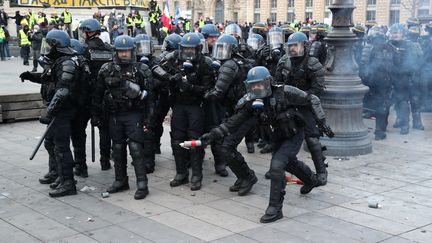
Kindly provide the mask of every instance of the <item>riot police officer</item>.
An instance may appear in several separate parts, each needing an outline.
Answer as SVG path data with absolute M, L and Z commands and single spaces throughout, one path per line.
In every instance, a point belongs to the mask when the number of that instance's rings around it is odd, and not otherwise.
M 148 191 L 144 148 L 146 135 L 149 131 L 152 117 L 153 103 L 151 96 L 152 83 L 153 81 L 151 71 L 147 65 L 136 62 L 136 50 L 133 38 L 126 35 L 121 35 L 116 38 L 114 42 L 114 51 L 115 49 L 114 61 L 104 64 L 99 71 L 97 84 L 95 101 L 99 103 L 104 102 L 110 111 L 109 122 L 110 133 L 113 143 L 112 147 L 115 172 L 115 180 L 111 187 L 107 188 L 107 192 L 114 193 L 129 189 L 127 170 L 127 163 L 126 146 L 128 145 L 136 176 L 137 190 L 134 196 L 136 200 L 145 198 L 149 191 Z M 101 115 L 100 110 L 95 116 Z
M 229 24 L 224 30 L 224 34 L 231 35 L 237 39 L 238 43 L 238 50 L 239 54 L 248 59 L 253 59 L 254 57 L 254 52 L 250 48 L 244 41 L 242 37 L 243 37 L 242 31 L 240 27 L 236 24 Z
M 213 48 L 214 45 L 220 35 L 218 28 L 213 24 L 207 24 L 202 27 L 201 32 L 204 36 L 206 40 L 208 49 L 208 53 L 211 55 Z
M 99 37 L 101 31 L 99 22 L 95 19 L 87 19 L 82 21 L 79 27 L 80 34 L 80 38 L 84 38 L 85 42 L 84 46 L 86 50 L 84 56 L 88 61 L 91 72 L 90 81 L 90 94 L 93 98 L 93 94 L 96 85 L 98 72 L 103 64 L 112 61 L 112 49 L 110 45 L 102 41 Z M 110 160 L 111 148 L 111 140 L 109 135 L 108 116 L 106 113 L 100 114 L 99 118 L 93 117 L 91 121 L 93 127 L 98 123 L 99 135 L 100 161 L 102 170 L 107 170 L 111 168 Z M 83 163 L 76 164 L 75 171 L 75 175 L 86 177 L 87 173 L 87 164 Z M 92 99 L 93 107 L 101 106 L 101 104 L 94 104 L 94 99 Z M 102 119 L 99 121 L 96 119 Z
M 363 49 L 365 40 L 364 37 L 366 33 L 366 29 L 361 25 L 357 25 L 352 28 L 353 33 L 355 34 L 358 39 L 353 45 L 353 53 L 357 64 L 360 63 L 361 58 L 362 50 Z
M 317 58 L 324 67 L 326 61 L 327 55 L 327 45 L 324 40 L 325 36 L 327 35 L 325 26 L 321 24 L 314 25 L 311 29 L 309 36 L 310 47 L 309 52 L 309 56 Z
M 79 81 L 79 74 L 80 70 L 78 69 L 77 60 L 71 47 L 71 43 L 69 35 L 65 32 L 58 30 L 51 30 L 46 37 L 46 41 L 50 48 L 49 53 L 45 56 L 50 64 L 50 75 L 46 71 L 45 75 L 29 77 L 25 74 L 21 75 L 21 79 L 34 79 L 41 82 L 50 82 L 53 84 L 48 92 L 50 97 L 45 116 L 41 118 L 41 122 L 47 124 L 52 122 L 48 137 L 52 137 L 52 141 L 54 146 L 53 150 L 56 162 L 63 168 L 59 171 L 63 180 L 53 191 L 49 192 L 50 197 L 59 197 L 69 195 L 76 195 L 76 190 L 74 176 L 73 172 L 74 162 L 70 148 L 71 130 L 71 124 L 76 112 L 76 99 L 77 95 L 76 85 Z M 42 81 L 41 79 L 48 79 Z
M 279 27 L 281 28 L 283 32 L 284 42 L 285 43 L 287 42 L 290 35 L 296 32 L 296 30 L 289 24 L 283 24 Z
M 319 97 L 322 93 L 324 89 L 324 78 L 325 72 L 323 67 L 317 58 L 308 55 L 306 46 L 307 40 L 306 35 L 301 32 L 297 32 L 290 36 L 287 43 L 287 54 L 282 57 L 278 64 L 275 80 L 276 82 L 291 85 L 300 89 L 308 94 Z M 304 131 L 304 137 L 314 164 L 320 185 L 325 185 L 327 182 L 327 172 L 321 145 L 319 141 L 320 133 L 317 128 L 315 120 L 310 109 L 303 108 L 299 110 L 304 119 L 305 124 Z
M 169 60 L 165 63 L 161 63 L 161 66 L 173 75 L 171 89 L 172 100 L 171 139 L 171 144 L 176 165 L 176 176 L 170 183 L 170 187 L 176 187 L 189 182 L 189 174 L 187 166 L 189 160 L 192 168 L 191 190 L 200 190 L 202 183 L 202 166 L 204 155 L 204 149 L 200 148 L 196 148 L 188 150 L 179 146 L 184 140 L 197 139 L 203 134 L 204 128 L 204 111 L 202 106 L 204 93 L 211 87 L 213 73 L 211 68 L 201 51 L 202 46 L 201 41 L 198 35 L 194 33 L 187 33 L 182 38 L 178 54 L 178 58 Z
M 250 34 L 249 38 L 248 36 L 247 44 L 254 52 L 254 56 L 256 56 L 256 52 L 260 47 L 266 43 L 264 38 L 261 35 L 257 34 Z
M 271 161 L 271 182 L 269 204 L 264 216 L 261 217 L 260 222 L 267 223 L 275 221 L 283 217 L 282 209 L 285 192 L 285 171 L 292 173 L 305 183 L 300 190 L 301 194 L 307 194 L 315 187 L 319 185 L 316 177 L 305 163 L 297 159 L 297 155 L 301 147 L 303 139 L 303 133 L 302 120 L 301 116 L 297 113 L 296 108 L 304 106 L 308 107 L 312 112 L 320 128 L 331 136 L 333 135 L 330 128 L 325 125 L 325 115 L 319 100 L 315 95 L 307 93 L 297 88 L 287 85 L 283 85 L 271 86 L 272 78 L 269 71 L 265 67 L 259 66 L 251 69 L 247 74 L 246 85 L 247 93 L 238 103 L 238 108 L 237 112 L 221 125 L 201 137 L 201 141 L 205 145 L 214 140 L 220 139 L 235 131 L 246 121 L 255 116 L 266 113 L 271 123 L 275 130 L 273 135 L 276 140 L 275 152 L 273 153 Z
M 245 80 L 247 72 L 251 68 L 243 57 L 238 54 L 238 42 L 232 35 L 222 35 L 217 41 L 213 48 L 213 59 L 223 62 L 219 70 L 215 86 L 210 91 L 206 93 L 205 98 L 211 100 L 222 102 L 225 109 L 226 116 L 231 116 L 234 112 L 237 101 L 244 95 L 246 91 L 242 80 Z M 237 180 L 234 186 L 230 187 L 230 191 L 238 191 L 241 196 L 246 195 L 257 180 L 254 171 L 248 168 L 243 156 L 237 150 L 237 146 L 247 134 L 256 124 L 256 119 L 253 118 L 244 123 L 236 132 L 219 141 L 214 141 L 222 143 L 221 150 L 216 152 L 220 154 L 223 162 L 224 160 L 236 176 Z M 225 117 L 219 120 L 219 124 L 223 121 Z

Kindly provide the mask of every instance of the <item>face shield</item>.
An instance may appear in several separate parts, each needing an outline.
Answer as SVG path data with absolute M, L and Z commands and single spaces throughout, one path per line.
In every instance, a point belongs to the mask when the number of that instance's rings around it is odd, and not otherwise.
M 40 54 L 43 55 L 47 55 L 51 50 L 51 48 L 46 41 L 46 40 L 47 39 L 43 38 L 41 43 L 41 47 Z
M 180 46 L 180 59 L 184 61 L 192 61 L 196 59 L 197 55 L 196 48 L 194 47 L 184 47 Z
M 240 27 L 236 25 L 230 25 L 225 29 L 224 34 L 232 35 L 233 36 L 238 40 L 240 40 L 242 37 L 242 31 Z
M 226 60 L 231 58 L 232 50 L 232 45 L 227 43 L 216 43 L 213 48 L 213 52 L 212 55 L 214 59 L 219 60 Z
M 271 87 L 271 77 L 268 77 L 260 80 L 246 81 L 245 82 L 247 92 L 251 99 L 262 99 L 271 96 L 272 92 Z
M 206 40 L 205 39 L 201 39 L 202 51 L 203 54 L 208 54 L 209 52 L 208 44 Z
M 304 55 L 304 53 L 305 47 L 303 42 L 298 42 L 300 43 L 296 43 L 288 45 L 287 44 L 286 53 L 288 53 L 289 57 L 300 57 Z
M 253 49 L 254 50 L 258 50 L 258 48 L 259 48 L 261 44 L 260 41 L 256 38 L 248 38 L 247 41 L 247 45 Z
M 136 60 L 136 54 L 134 50 L 132 49 L 128 49 L 130 50 L 116 50 L 115 53 L 115 63 L 120 64 L 127 64 L 134 63 Z
M 139 56 L 149 56 L 153 54 L 153 48 L 152 44 L 150 40 L 142 40 L 138 42 L 136 42 L 136 54 Z
M 315 41 L 317 36 L 317 32 L 315 32 L 311 31 L 310 33 L 309 31 L 309 41 Z
M 273 32 L 269 32 L 267 36 L 267 42 L 272 50 L 275 49 L 282 47 L 284 40 L 282 32 L 278 32 L 274 31 L 275 32 L 271 31 Z
M 402 41 L 404 38 L 404 33 L 402 32 L 390 32 L 389 35 L 389 40 L 394 41 Z

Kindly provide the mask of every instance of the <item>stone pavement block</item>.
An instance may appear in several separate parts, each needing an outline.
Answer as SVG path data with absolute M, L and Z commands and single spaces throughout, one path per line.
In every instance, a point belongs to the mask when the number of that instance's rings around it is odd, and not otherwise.
M 347 222 L 340 219 L 335 218 L 317 213 L 313 213 L 309 213 L 293 218 L 296 221 L 311 225 L 329 232 L 334 232 L 348 238 L 361 241 L 362 242 L 377 242 L 392 236 L 383 232 L 362 226 Z M 332 237 L 329 237 L 329 239 L 336 240 Z
M 413 243 L 415 242 L 401 237 L 395 236 L 396 237 L 392 237 L 382 241 L 379 243 Z
M 23 231 L 6 222 L 2 220 L 0 220 L 0 240 L 4 242 L 13 243 L 18 243 L 27 242 L 31 243 L 36 242 L 42 242 L 42 241 Z
M 35 211 L 31 209 L 10 199 L 5 197 L 1 197 L 0 200 L 0 218 L 6 218 L 6 217 L 24 213 L 28 213 L 33 212 Z
M 218 239 L 218 240 L 211 241 L 211 243 L 255 243 L 259 242 L 241 235 L 237 234 L 235 235 L 233 235 Z
M 3 220 L 37 238 L 43 241 L 47 241 L 52 240 L 59 239 L 73 235 L 79 233 L 51 219 L 36 212 L 32 213 L 25 213 L 12 216 L 4 218 Z
M 396 235 L 403 233 L 416 228 L 405 224 L 403 224 L 390 220 L 372 215 L 364 213 L 341 207 L 337 206 L 321 210 L 320 213 L 349 222 L 367 227 L 373 229 L 384 232 L 389 234 Z M 369 207 L 366 203 L 365 207 Z
M 390 164 L 392 163 L 387 163 L 381 162 L 383 163 L 370 163 L 366 165 L 368 166 L 362 167 L 358 167 L 354 169 L 359 172 L 368 173 L 380 176 L 387 178 L 395 179 L 411 183 L 421 181 L 431 177 L 430 173 L 427 174 L 428 168 L 422 168 L 427 170 L 420 170 L 417 168 L 410 167 L 410 165 L 404 165 L 402 170 L 400 165 Z
M 146 198 L 145 200 L 148 200 L 154 203 L 170 209 L 176 210 L 194 205 L 194 203 L 190 200 L 176 196 L 166 192 L 159 190 L 155 188 L 150 188 L 150 193 Z M 179 190 L 178 186 L 175 190 Z M 185 188 L 185 190 L 191 190 L 186 188 Z
M 408 192 L 412 192 L 421 195 L 426 196 L 430 196 L 431 194 L 431 190 L 432 190 L 428 185 L 427 180 L 426 183 L 422 183 L 422 182 L 415 184 L 410 184 L 404 187 L 398 188 L 399 189 Z M 431 184 L 432 186 L 432 183 Z
M 102 199 L 107 202 L 135 213 L 145 217 L 147 217 L 159 214 L 166 212 L 171 211 L 171 209 L 164 207 L 145 199 L 143 200 L 136 200 L 130 195 L 126 196 L 123 194 L 114 193 L 116 194 L 110 194 L 109 198 Z M 152 193 L 152 191 L 149 192 Z
M 180 211 L 183 213 L 190 216 L 206 222 L 220 227 L 236 233 L 259 227 L 261 225 L 250 221 L 224 212 L 204 205 L 198 205 L 187 208 L 184 208 Z
M 428 226 L 417 229 L 400 235 L 398 236 L 417 242 L 421 242 L 428 243 L 432 242 L 432 225 L 428 225 Z
M 180 243 L 198 243 L 202 241 L 189 235 L 172 228 L 160 223 L 156 222 L 153 220 L 145 218 L 140 218 L 138 219 L 127 222 L 121 224 L 121 228 L 122 227 L 147 239 L 155 242 L 162 243 L 169 243 L 173 242 Z
M 377 176 L 373 176 L 364 174 L 356 174 L 355 177 L 352 173 L 348 174 L 345 172 L 340 171 L 337 173 L 331 175 L 331 182 L 342 185 L 348 185 L 353 188 L 370 192 L 374 193 L 378 193 L 390 190 L 407 185 L 407 183 L 401 182 L 394 180 L 383 179 Z
M 94 215 L 96 215 L 105 220 L 109 222 L 117 224 L 123 222 L 132 220 L 141 216 L 121 207 L 116 206 L 101 199 L 95 198 L 89 195 L 82 193 L 78 193 L 78 195 L 65 197 L 58 199 L 63 202 L 76 208 L 78 208 L 84 212 Z
M 306 197 L 319 201 L 321 201 L 334 205 L 336 205 L 354 200 L 354 198 L 337 193 L 327 191 L 319 190 L 322 188 L 320 187 L 316 188 L 314 188 L 311 193 L 307 194 Z M 297 191 L 298 195 L 300 196 L 301 194 Z
M 113 225 L 87 232 L 84 234 L 94 239 L 97 241 L 101 242 L 120 243 L 129 242 L 133 243 L 134 242 L 141 243 L 152 242 L 138 235 L 127 230 L 116 225 Z
M 405 187 L 394 190 L 387 192 L 386 192 L 379 194 L 388 197 L 390 197 L 401 200 L 411 203 L 416 204 L 418 204 L 432 208 L 432 197 L 431 199 L 429 194 L 429 196 L 422 194 L 418 194 L 419 190 L 410 190 L 410 186 L 406 186 L 408 187 Z
M 360 199 L 353 201 L 349 203 L 345 203 L 340 205 L 341 206 L 365 213 L 377 216 L 378 217 L 384 218 L 401 223 L 413 226 L 420 227 L 432 223 L 432 208 L 404 201 L 396 198 L 392 198 L 380 195 L 376 197 L 380 202 L 383 207 L 379 209 L 368 208 L 368 198 Z
M 425 187 L 432 187 L 432 180 L 427 180 L 425 181 L 417 183 Z
M 260 218 L 263 214 L 264 213 L 263 209 L 260 209 L 253 206 L 238 202 L 234 201 L 230 199 L 224 199 L 216 201 L 205 204 L 208 206 L 241 218 L 249 220 L 253 222 L 258 223 Z
M 149 217 L 158 222 L 166 225 L 205 241 L 210 241 L 218 239 L 232 234 L 234 233 L 219 227 L 181 213 L 172 211 L 172 212 L 165 213 L 160 215 Z
M 63 238 L 58 240 L 48 241 L 48 243 L 84 243 L 82 242 L 89 243 L 95 243 L 99 242 L 83 234 L 77 234 L 75 235 Z
M 342 195 L 356 199 L 365 197 L 369 196 L 373 194 L 372 192 L 365 191 L 350 187 L 349 185 L 345 185 L 337 184 L 331 182 L 332 178 L 332 175 L 329 175 L 329 182 L 324 186 L 317 188 L 318 190 L 322 190 L 322 191 L 335 193 L 341 195 Z M 315 188 L 314 191 L 316 190 Z
M 240 234 L 246 237 L 260 242 L 271 243 L 285 243 L 312 242 L 302 238 L 289 234 L 289 231 L 278 230 L 278 229 L 269 226 L 265 226 L 257 229 L 254 229 L 242 232 Z M 287 221 L 289 220 L 284 220 Z

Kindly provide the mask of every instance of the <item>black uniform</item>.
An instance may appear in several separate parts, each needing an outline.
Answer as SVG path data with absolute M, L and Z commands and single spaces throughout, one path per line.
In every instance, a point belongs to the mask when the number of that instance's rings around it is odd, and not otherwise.
M 309 54 L 310 57 L 314 57 L 318 59 L 320 63 L 324 66 L 326 61 L 327 55 L 327 45 L 324 41 L 320 40 L 315 40 L 317 41 L 313 41 L 310 45 Z
M 112 149 L 115 171 L 115 182 L 107 191 L 111 193 L 117 192 L 129 188 L 126 168 L 127 166 L 126 145 L 128 144 L 134 167 L 137 180 L 137 191 L 135 195 L 135 199 L 141 199 L 148 195 L 145 156 L 145 147 L 150 145 L 145 143 L 152 140 L 145 139 L 150 131 L 151 117 L 153 109 L 153 102 L 150 91 L 153 85 L 151 72 L 147 65 L 140 63 L 134 63 L 125 65 L 121 65 L 111 62 L 103 65 L 99 72 L 95 95 L 96 104 L 103 104 L 105 108 L 109 110 L 109 131 L 113 142 Z M 96 110 L 101 110 L 101 107 L 96 107 Z
M 424 111 L 432 111 L 432 41 L 431 36 L 429 33 L 424 39 L 422 43 L 423 43 L 423 55 L 424 53 L 423 62 L 420 72 L 421 82 L 424 87 L 426 94 L 425 93 L 424 106 Z
M 97 76 L 100 69 L 103 64 L 112 61 L 112 47 L 105 43 L 98 37 L 95 37 L 90 39 L 86 40 L 86 52 L 85 57 L 88 61 L 91 72 L 91 92 L 95 92 L 94 91 L 97 81 Z M 102 170 L 109 169 L 111 166 L 109 160 L 110 160 L 111 146 L 111 139 L 109 133 L 108 118 L 108 114 L 105 112 L 99 115 L 101 120 L 98 126 L 99 132 L 99 137 L 100 159 Z M 93 99 L 92 103 L 95 101 Z M 94 96 L 93 94 L 90 95 Z
M 302 57 L 291 58 L 287 55 L 285 55 L 279 60 L 275 78 L 276 82 L 291 85 L 300 89 L 309 94 L 319 97 L 322 93 L 324 89 L 324 78 L 325 72 L 323 67 L 316 57 L 311 57 L 306 54 Z M 311 110 L 307 108 L 300 108 L 301 115 L 302 115 L 305 122 L 304 133 L 305 131 L 305 140 L 312 157 L 319 180 L 321 185 L 325 185 L 327 180 L 327 172 L 322 151 L 322 147 L 319 141 L 320 133 L 319 131 Z

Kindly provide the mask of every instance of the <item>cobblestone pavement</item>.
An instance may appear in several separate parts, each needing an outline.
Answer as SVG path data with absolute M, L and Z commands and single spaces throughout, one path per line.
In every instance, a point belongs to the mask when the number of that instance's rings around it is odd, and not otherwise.
M 89 163 L 89 179 L 78 178 L 78 189 L 89 186 L 93 190 L 58 199 L 48 197 L 48 186 L 39 184 L 38 180 L 47 170 L 47 154 L 43 147 L 32 162 L 27 159 L 45 127 L 34 120 L 0 125 L 0 242 L 7 242 L 413 242 L 432 242 L 432 200 L 430 196 L 432 189 L 432 116 L 428 113 L 425 120 L 426 131 L 413 131 L 407 136 L 399 135 L 397 129 L 389 128 L 388 140 L 373 142 L 374 152 L 370 155 L 346 158 L 329 157 L 329 182 L 327 186 L 315 189 L 307 196 L 300 195 L 298 185 L 288 185 L 284 203 L 284 218 L 277 222 L 265 225 L 258 222 L 268 203 L 269 183 L 263 176 L 268 168 L 270 155 L 248 154 L 243 143 L 239 148 L 259 177 L 259 181 L 248 196 L 240 197 L 227 190 L 235 180 L 231 172 L 229 178 L 221 178 L 214 174 L 211 153 L 206 154 L 203 189 L 192 194 L 188 185 L 170 189 L 169 180 L 176 174 L 167 131 L 164 135 L 162 154 L 157 156 L 157 165 L 155 173 L 149 175 L 150 194 L 145 200 L 137 201 L 133 199 L 134 182 L 130 182 L 132 189 L 103 199 L 100 195 L 114 180 L 113 171 L 101 171 L 98 163 Z M 378 200 L 383 207 L 378 209 L 368 208 L 368 202 L 372 200 Z M 302 151 L 299 158 L 312 165 L 309 155 Z M 134 172 L 129 165 L 128 174 L 134 181 Z M 373 122 L 368 120 L 367 125 L 372 128 Z

